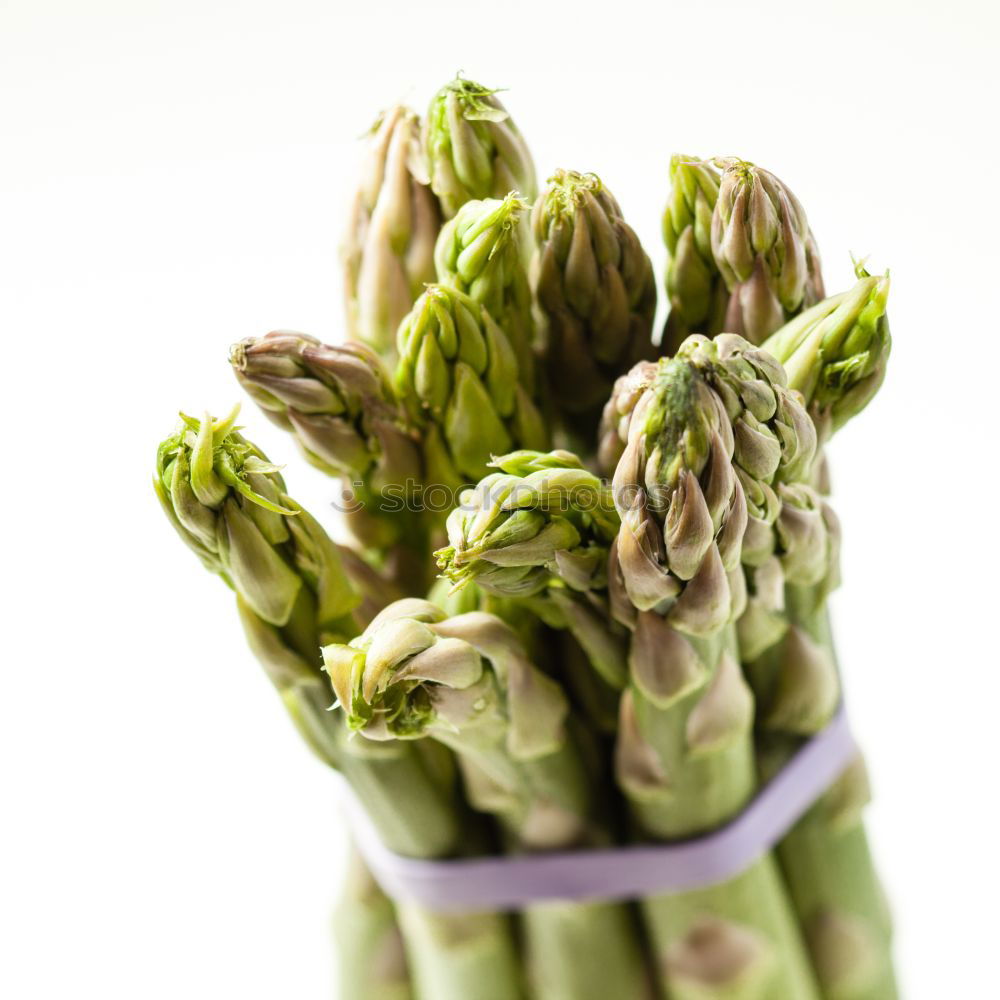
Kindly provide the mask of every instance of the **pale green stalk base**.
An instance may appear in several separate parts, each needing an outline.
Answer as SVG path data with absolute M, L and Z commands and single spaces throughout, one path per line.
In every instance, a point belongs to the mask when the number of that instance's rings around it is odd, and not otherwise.
M 718 886 L 676 895 L 653 897 L 642 902 L 643 913 L 657 949 L 656 959 L 672 1000 L 815 1000 L 819 992 L 774 860 L 769 854 L 736 878 Z
M 864 828 L 860 821 L 845 830 L 832 829 L 820 803 L 809 812 L 778 845 L 777 854 L 808 944 L 824 1000 L 894 1000 L 898 995 L 891 955 L 891 927 L 886 904 L 877 878 Z
M 413 1000 L 403 943 L 392 902 L 384 895 L 359 857 L 353 854 L 343 892 L 334 917 L 334 928 L 338 954 L 339 1000 Z
M 421 1000 L 457 1000 L 481 995 L 470 988 L 470 983 L 488 984 L 481 996 L 516 1000 L 522 995 L 520 974 L 510 922 L 496 915 L 458 917 L 430 912 L 414 906 L 399 907 L 399 919 L 413 979 L 415 996 Z M 348 751 L 342 755 L 342 769 L 388 847 L 398 853 L 419 857 L 439 857 L 459 853 L 464 846 L 473 854 L 478 847 L 476 831 L 459 826 L 457 831 L 439 820 L 441 788 L 418 744 L 372 746 L 370 758 L 356 758 Z M 391 752 L 400 747 L 407 752 L 401 756 Z M 354 738 L 364 744 L 364 737 Z M 375 755 L 385 753 L 384 760 Z
M 816 970 L 824 1000 L 892 1000 L 898 995 L 891 956 L 891 919 L 872 859 L 861 817 L 862 804 L 838 801 L 839 788 L 836 784 L 798 823 L 777 847 L 777 854 Z M 786 590 L 786 613 L 790 622 L 802 629 L 835 660 L 831 629 L 825 601 L 817 604 L 812 588 L 788 586 Z M 802 741 L 793 737 L 765 736 L 762 743 L 771 773 L 796 752 Z M 765 654 L 757 666 L 757 685 L 768 683 L 762 669 L 779 658 Z
M 532 996 L 539 1000 L 608 1000 L 613 997 L 634 1000 L 651 1000 L 655 995 L 642 947 L 641 932 L 634 912 L 624 905 L 595 903 L 550 903 L 528 907 L 521 917 L 525 933 L 525 963 Z
M 497 914 L 471 914 L 451 915 L 429 912 L 418 907 L 404 904 L 397 909 L 411 972 L 415 1000 L 523 1000 L 525 995 L 517 956 L 514 949 L 511 922 L 507 917 Z
M 522 914 L 526 971 L 532 996 L 539 1000 L 601 1000 L 611 997 L 644 999 L 651 996 L 650 973 L 641 944 L 640 929 L 632 911 L 624 904 L 587 904 L 551 903 L 527 907 Z M 576 776 L 580 780 L 581 759 L 578 748 L 568 743 L 562 751 L 526 765 L 537 795 L 543 800 L 556 801 Z M 576 839 L 563 844 L 551 843 L 550 847 L 581 847 Z M 582 795 L 593 795 L 594 789 L 587 789 Z
M 606 833 L 594 826 L 593 789 L 579 744 L 570 734 L 555 752 L 524 762 L 514 762 L 505 751 L 502 728 L 492 735 L 484 731 L 478 744 L 466 734 L 450 738 L 444 733 L 438 737 L 461 755 L 467 780 L 467 797 L 480 808 L 492 812 L 501 823 L 513 850 L 569 849 L 606 839 Z M 606 1000 L 609 996 L 643 1000 L 650 995 L 650 975 L 633 912 L 625 904 L 553 904 L 530 905 L 521 914 L 526 973 L 531 995 L 536 1000 Z M 516 793 L 504 795 L 504 787 Z
M 819 994 L 794 915 L 773 858 L 769 854 L 737 878 L 712 888 L 645 900 L 642 906 L 663 987 L 672 1000 L 818 1000 Z M 690 728 L 695 710 L 704 713 L 712 695 L 711 688 L 723 657 L 736 655 L 735 629 L 730 625 L 708 638 L 688 640 L 714 676 L 664 709 L 652 703 L 633 682 L 637 727 L 663 764 L 667 786 L 665 795 L 633 797 L 633 812 L 647 833 L 666 840 L 690 837 L 719 827 L 734 817 L 751 798 L 758 782 L 751 730 L 752 700 L 748 690 L 739 711 L 734 700 L 713 706 L 730 732 L 720 729 L 711 745 L 694 750 L 690 744 Z
M 688 745 L 688 727 L 692 714 L 705 699 L 709 680 L 688 694 L 683 696 L 666 708 L 659 708 L 634 685 L 636 719 L 640 730 L 665 766 L 668 791 L 662 796 L 632 799 L 633 812 L 644 830 L 660 839 L 667 840 L 686 838 L 715 829 L 732 819 L 752 797 L 757 782 L 752 740 L 741 732 L 716 747 L 693 752 Z M 688 640 L 713 674 L 724 652 L 735 655 L 736 641 L 734 627 L 728 626 L 709 638 Z

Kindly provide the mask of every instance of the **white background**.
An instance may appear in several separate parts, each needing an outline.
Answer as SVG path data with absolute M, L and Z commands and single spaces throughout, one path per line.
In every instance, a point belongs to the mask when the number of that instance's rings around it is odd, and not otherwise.
M 240 396 L 225 359 L 230 342 L 282 325 L 334 339 L 342 333 L 336 245 L 356 171 L 359 136 L 379 108 L 403 97 L 420 107 L 455 70 L 510 91 L 503 97 L 532 146 L 542 177 L 558 165 L 600 172 L 662 270 L 659 224 L 669 152 L 737 153 L 776 170 L 807 205 L 832 291 L 851 281 L 849 250 L 892 268 L 894 353 L 882 397 L 834 446 L 836 501 L 847 528 L 843 587 L 835 609 L 854 720 L 869 755 L 878 797 L 868 821 L 898 920 L 898 960 L 912 1000 L 987 996 L 996 967 L 998 697 L 995 427 L 997 307 L 997 9 L 988 3 L 836 3 L 813 15 L 807 4 L 448 4 L 147 2 L 0 0 L 2 310 L 4 655 L 0 729 L 3 780 L 2 992 L 10 998 L 330 997 L 332 977 L 328 920 L 345 842 L 329 776 L 305 753 L 243 645 L 227 592 L 175 540 L 148 488 L 155 448 L 179 409 L 224 411 Z M 293 493 L 323 510 L 331 486 L 293 457 L 288 443 L 248 406 L 245 420 L 270 454 L 287 458 Z

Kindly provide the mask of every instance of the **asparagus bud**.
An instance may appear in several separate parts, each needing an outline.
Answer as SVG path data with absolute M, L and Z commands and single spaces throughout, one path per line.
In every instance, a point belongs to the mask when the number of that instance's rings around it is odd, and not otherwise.
M 713 255 L 730 294 L 724 329 L 739 334 L 758 345 L 792 316 L 824 297 L 819 256 L 804 210 L 793 194 L 775 175 L 744 160 L 728 159 L 717 161 L 723 172 L 712 221 L 711 240 Z
M 463 292 L 486 309 L 507 336 L 517 356 L 520 376 L 526 389 L 534 391 L 534 323 L 531 310 L 531 293 L 527 275 L 528 235 L 524 211 L 527 206 L 513 191 L 501 201 L 493 199 L 467 202 L 443 228 L 435 247 L 435 262 L 438 281 Z
M 865 408 L 884 381 L 891 344 L 886 308 L 890 284 L 888 272 L 883 276 L 871 276 L 860 262 L 855 267 L 858 282 L 848 291 L 826 299 L 806 311 L 770 336 L 762 346 L 785 366 L 791 388 L 801 391 L 824 439 Z
M 358 601 L 341 567 L 337 550 L 318 524 L 289 498 L 277 467 L 235 429 L 238 406 L 225 418 L 215 420 L 206 415 L 201 421 L 184 415 L 178 431 L 162 443 L 158 451 L 154 485 L 165 511 L 184 541 L 199 555 L 206 567 L 222 576 L 252 611 L 270 625 L 287 626 L 309 590 L 314 598 L 312 611 L 320 627 L 341 628 Z
M 446 219 L 454 216 L 465 202 L 475 199 L 501 198 L 511 191 L 518 191 L 530 202 L 534 200 L 537 189 L 533 161 L 521 134 L 493 90 L 458 76 L 441 89 L 432 100 L 424 126 L 423 136 L 431 187 L 440 200 Z
M 616 200 L 596 175 L 558 170 L 532 210 L 532 228 L 537 247 L 532 262 L 532 281 L 542 325 L 549 385 L 557 408 L 576 420 L 583 420 L 588 430 L 595 423 L 615 379 L 640 360 L 653 356 L 651 334 L 656 295 L 652 266 L 633 229 L 626 223 Z
M 485 308 L 460 291 L 441 285 L 430 285 L 401 324 L 398 336 L 400 360 L 395 375 L 396 386 L 413 419 L 424 431 L 425 461 L 430 481 L 454 485 L 479 479 L 486 474 L 490 456 L 511 451 L 514 447 L 543 448 L 547 435 L 540 415 L 520 382 L 517 358 L 509 340 Z
M 473 580 L 483 589 L 506 595 L 540 593 L 556 575 L 577 591 L 603 586 L 608 547 L 620 523 L 608 488 L 569 452 L 538 453 L 520 452 L 495 459 L 492 464 L 503 471 L 489 476 L 463 495 L 461 504 L 448 516 L 448 546 L 437 553 L 439 565 L 453 582 L 460 585 Z
M 622 687 L 625 676 L 623 637 L 607 620 L 608 614 L 604 599 L 596 593 L 606 588 L 609 547 L 618 530 L 619 519 L 608 486 L 584 468 L 578 458 L 565 450 L 546 453 L 520 451 L 493 460 L 500 470 L 464 493 L 459 506 L 450 514 L 447 523 L 449 545 L 435 553 L 445 576 L 460 588 L 474 582 L 481 590 L 506 597 L 531 598 L 530 607 L 550 626 L 571 631 L 597 671 L 612 687 Z
M 294 436 L 309 462 L 331 475 L 363 480 L 374 492 L 418 478 L 421 472 L 418 442 L 393 391 L 389 376 L 374 351 L 357 342 L 330 347 L 307 335 L 277 331 L 260 338 L 244 340 L 231 348 L 230 361 L 238 381 L 271 420 Z
M 742 472 L 745 485 L 754 479 L 762 483 L 774 481 L 797 482 L 808 474 L 814 461 L 817 444 L 816 430 L 798 394 L 787 387 L 786 375 L 780 364 L 764 350 L 754 347 L 741 337 L 723 333 L 712 340 L 697 336 L 690 337 L 677 353 L 691 359 L 723 401 L 733 427 L 736 465 Z
M 504 719 L 507 751 L 512 758 L 527 760 L 552 752 L 561 742 L 567 706 L 557 685 L 531 665 L 515 633 L 496 617 L 479 611 L 447 619 L 436 605 L 410 598 L 387 607 L 359 637 L 346 644 L 332 644 L 323 649 L 324 662 L 349 726 L 374 739 L 419 738 L 430 729 L 459 734 Z
M 434 279 L 433 246 L 441 225 L 439 204 L 429 187 L 420 144 L 420 123 L 414 111 L 398 105 L 383 113 L 370 130 L 361 181 L 354 201 L 341 251 L 349 335 L 370 344 L 389 363 L 395 360 L 395 331 L 425 283 Z

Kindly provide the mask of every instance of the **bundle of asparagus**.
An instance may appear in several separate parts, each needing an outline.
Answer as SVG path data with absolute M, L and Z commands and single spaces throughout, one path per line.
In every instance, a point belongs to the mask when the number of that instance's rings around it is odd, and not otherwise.
M 673 156 L 665 220 L 667 322 L 658 344 L 652 330 L 657 295 L 651 262 L 611 192 L 596 174 L 557 169 L 539 195 L 528 145 L 493 90 L 459 77 L 435 94 L 425 121 L 403 106 L 381 114 L 372 130 L 343 252 L 349 342 L 330 347 L 307 335 L 278 332 L 240 342 L 229 355 L 238 382 L 318 470 L 347 485 L 354 504 L 346 520 L 359 549 L 338 545 L 288 494 L 280 471 L 226 419 L 186 417 L 158 449 L 154 486 L 180 538 L 233 590 L 247 640 L 310 749 L 344 777 L 386 848 L 405 857 L 446 859 L 592 849 L 706 836 L 731 822 L 841 706 L 841 691 L 826 603 L 839 581 L 840 524 L 829 502 L 824 444 L 874 397 L 884 377 L 891 342 L 885 313 L 889 282 L 857 265 L 854 287 L 825 299 L 817 247 L 801 204 L 775 175 L 743 160 Z M 861 820 L 867 787 L 860 759 L 824 792 L 773 849 L 728 881 L 631 901 L 546 899 L 511 913 L 446 913 L 385 895 L 357 857 L 336 920 L 345 998 L 668 998 L 676 1000 L 892 1000 L 891 929 Z

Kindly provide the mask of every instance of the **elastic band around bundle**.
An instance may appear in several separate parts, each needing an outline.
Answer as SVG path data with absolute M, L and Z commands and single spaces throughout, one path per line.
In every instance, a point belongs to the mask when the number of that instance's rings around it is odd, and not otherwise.
M 675 843 L 443 860 L 422 860 L 399 855 L 385 848 L 364 810 L 347 787 L 346 806 L 360 852 L 385 893 L 398 902 L 413 902 L 435 911 L 491 911 L 519 909 L 529 904 L 560 901 L 621 901 L 708 887 L 738 876 L 772 848 L 844 770 L 857 752 L 843 705 L 828 725 L 805 744 L 777 775 L 766 784 L 738 817 L 718 830 L 698 838 Z

